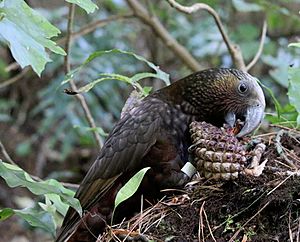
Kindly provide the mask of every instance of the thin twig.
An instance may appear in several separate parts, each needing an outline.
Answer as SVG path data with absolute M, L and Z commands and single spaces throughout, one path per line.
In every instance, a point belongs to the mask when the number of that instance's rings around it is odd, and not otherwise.
M 268 137 L 271 136 L 272 137 L 278 133 L 276 132 L 269 132 L 271 133 L 266 133 L 252 136 L 252 138 L 255 138 L 253 139 L 258 138 Z
M 200 241 L 204 242 L 204 227 L 203 216 L 202 216 L 204 208 L 205 201 L 203 201 L 203 202 L 200 209 L 199 214 L 199 218 L 198 233 L 198 241 Z M 202 234 L 202 239 L 201 237 Z
M 296 242 L 300 242 L 300 219 L 298 216 L 298 225 L 296 238 Z
M 300 131 L 295 129 L 296 128 L 289 128 L 289 127 L 278 124 L 270 124 L 270 127 L 274 127 L 283 129 L 294 133 L 298 135 L 300 135 Z
M 69 59 L 70 53 L 70 48 L 72 40 L 72 35 L 71 37 L 72 32 L 72 28 L 74 19 L 75 9 L 75 4 L 69 3 L 69 7 L 68 22 L 66 35 L 66 39 L 65 48 L 66 54 L 64 58 L 64 65 L 65 73 L 66 75 L 69 71 L 70 73 L 70 57 Z
M 188 14 L 194 13 L 200 10 L 205 10 L 211 15 L 212 15 L 215 21 L 224 41 L 231 56 L 233 62 L 236 67 L 237 68 L 245 71 L 247 69 L 246 68 L 243 57 L 242 58 L 242 53 L 238 46 L 232 43 L 231 42 L 228 36 L 225 31 L 224 27 L 219 16 L 215 10 L 208 5 L 203 3 L 197 3 L 190 6 L 189 7 L 181 5 L 174 0 L 167 0 L 171 6 L 178 10 L 179 11 Z
M 261 38 L 258 50 L 252 61 L 246 66 L 246 70 L 249 71 L 256 63 L 259 59 L 262 53 L 263 49 L 266 36 L 267 30 L 267 24 L 266 20 L 264 20 L 263 25 L 262 31 Z
M 272 193 L 277 189 L 279 188 L 277 187 L 279 187 L 283 184 L 290 178 L 294 175 L 292 174 L 291 174 L 282 181 L 275 187 L 273 189 L 267 193 L 267 197 L 268 196 Z
M 20 67 L 19 63 L 15 62 L 12 63 L 5 67 L 5 72 L 10 72 L 10 71 L 18 69 Z
M 214 242 L 217 242 L 216 239 L 215 239 L 210 225 L 209 222 L 207 215 L 204 209 L 203 210 L 204 214 L 207 224 L 209 231 L 210 234 Z
M 11 78 L 9 78 L 9 79 L 5 81 L 0 83 L 0 89 L 8 86 L 22 79 L 29 71 L 30 70 L 32 70 L 28 67 L 26 68 L 25 68 L 18 74 Z
M 300 165 L 300 160 L 298 156 L 292 151 L 289 149 L 282 146 L 282 148 L 286 154 L 288 156 L 293 159 L 293 160 L 298 162 Z M 297 170 L 298 170 L 298 166 L 295 164 L 297 166 Z
M 203 68 L 195 58 L 188 52 L 184 46 L 183 46 L 175 39 L 172 36 L 165 28 L 161 23 L 157 17 L 153 16 L 151 18 L 151 16 L 148 12 L 138 0 L 127 0 L 128 5 L 130 6 L 136 17 L 137 17 L 143 22 L 147 25 L 151 27 L 156 35 L 160 38 L 167 47 L 174 52 L 183 63 L 189 68 L 194 71 L 198 71 L 202 69 L 204 69 Z
M 291 211 L 289 211 L 288 226 L 289 236 L 290 242 L 293 242 L 293 235 L 291 227 Z
M 104 19 L 97 20 L 86 25 L 77 31 L 72 33 L 71 34 L 72 40 L 77 39 L 77 38 L 90 33 L 97 29 L 106 25 L 111 22 L 116 21 L 132 18 L 134 16 L 131 12 L 130 14 L 118 15 L 114 15 Z M 67 38 L 67 36 L 65 36 L 57 41 L 58 44 L 62 44 L 66 42 Z
M 285 152 L 283 148 L 283 144 L 282 146 L 281 140 L 283 136 L 283 135 L 287 133 L 288 132 L 284 130 L 280 130 L 277 134 L 275 140 L 275 146 L 278 153 L 286 162 L 290 167 L 296 170 L 299 168 L 294 164 L 294 162 L 293 161 L 289 159 L 285 153 Z
M 74 17 L 75 8 L 75 4 L 74 4 L 69 3 L 69 8 L 68 25 L 67 30 L 66 41 L 65 50 L 67 54 L 65 57 L 64 66 L 65 72 L 66 74 L 71 71 L 70 70 L 70 58 L 69 60 L 70 52 L 70 48 L 72 40 L 72 28 Z M 81 94 L 77 94 L 76 97 L 79 101 L 82 107 L 85 114 L 85 116 L 91 127 L 91 128 L 95 129 L 93 132 L 94 137 L 99 148 L 103 147 L 102 146 L 102 142 L 99 134 L 96 130 L 96 125 L 86 101 L 83 95 Z M 74 81 L 75 80 L 70 80 L 70 84 L 72 91 L 76 92 L 77 91 L 77 87 Z
M 238 235 L 247 224 L 253 219 L 264 209 L 269 205 L 270 201 L 269 201 L 261 208 L 249 219 L 240 227 L 230 239 L 229 242 L 231 242 L 235 241 L 235 240 Z
M 0 148 L 1 152 L 3 155 L 6 161 L 7 161 L 13 165 L 17 165 L 10 156 L 6 150 L 2 142 L 0 140 Z

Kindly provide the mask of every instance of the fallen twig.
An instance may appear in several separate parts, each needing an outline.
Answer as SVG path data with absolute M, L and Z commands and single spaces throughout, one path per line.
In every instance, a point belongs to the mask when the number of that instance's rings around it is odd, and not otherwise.
M 238 235 L 247 224 L 253 219 L 264 209 L 269 205 L 270 201 L 269 201 L 261 208 L 249 219 L 240 227 L 230 239 L 229 242 L 231 242 L 235 241 L 235 240 Z
M 202 242 L 206 241 L 204 239 L 205 236 L 204 235 L 204 228 L 203 215 L 202 215 L 203 213 L 205 201 L 203 201 L 203 202 L 200 209 L 199 214 L 199 219 L 198 234 L 198 241 L 202 241 Z
M 281 143 L 281 139 L 284 134 L 286 134 L 286 131 L 282 130 L 280 130 L 277 134 L 275 140 L 275 146 L 278 153 L 286 162 L 290 167 L 296 170 L 297 170 L 297 167 L 292 160 L 289 159 L 285 153 L 285 152 Z
M 217 242 L 216 239 L 215 239 L 210 225 L 209 222 L 207 215 L 204 209 L 203 210 L 204 214 L 207 224 L 209 231 L 210 234 L 213 240 L 213 241 Z

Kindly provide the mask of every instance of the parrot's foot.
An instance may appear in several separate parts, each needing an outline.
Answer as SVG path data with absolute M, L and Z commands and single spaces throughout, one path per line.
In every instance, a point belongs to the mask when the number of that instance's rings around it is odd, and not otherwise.
M 260 162 L 262 155 L 264 152 L 266 148 L 266 145 L 262 143 L 258 143 L 255 147 L 252 152 L 252 160 L 250 164 L 249 168 L 245 168 L 242 173 L 246 175 L 256 176 L 260 176 L 262 173 L 264 169 L 267 162 L 267 159 L 265 160 L 260 164 Z

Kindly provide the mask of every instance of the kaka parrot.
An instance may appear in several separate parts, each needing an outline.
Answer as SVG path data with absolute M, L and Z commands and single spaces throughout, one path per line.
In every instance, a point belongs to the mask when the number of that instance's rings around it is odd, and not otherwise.
M 57 236 L 56 242 L 69 241 L 95 241 L 97 237 L 104 230 L 105 224 L 110 222 L 115 197 L 120 188 L 137 172 L 144 167 L 151 167 L 145 176 L 139 190 L 146 198 L 156 196 L 161 189 L 180 187 L 188 182 L 192 174 L 184 165 L 190 164 L 188 148 L 191 144 L 189 132 L 189 124 L 193 121 L 205 121 L 217 126 L 221 126 L 226 123 L 233 127 L 237 119 L 244 121 L 244 125 L 236 136 L 242 137 L 250 133 L 259 126 L 264 114 L 265 102 L 263 91 L 253 76 L 240 70 L 223 68 L 199 71 L 186 77 L 147 96 L 124 114 L 111 131 L 96 160 L 90 168 L 82 182 L 75 196 L 80 201 L 84 214 L 81 219 L 74 209 L 70 208 L 65 217 L 62 227 Z M 139 204 L 130 203 L 130 198 L 123 207 L 116 211 L 116 216 L 121 219 L 126 216 L 128 211 L 136 207 L 136 213 L 140 209 Z

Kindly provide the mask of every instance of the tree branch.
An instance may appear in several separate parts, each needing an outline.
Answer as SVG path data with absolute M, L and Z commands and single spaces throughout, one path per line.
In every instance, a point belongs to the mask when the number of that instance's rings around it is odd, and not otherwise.
M 96 21 L 89 23 L 83 27 L 79 30 L 71 33 L 72 40 L 77 39 L 77 38 L 90 33 L 97 29 L 97 28 L 102 27 L 106 25 L 111 22 L 116 21 L 127 19 L 134 17 L 134 16 L 131 12 L 130 14 L 118 15 L 114 15 L 109 17 L 105 19 L 96 20 Z M 62 44 L 66 42 L 67 37 L 63 37 L 57 41 L 58 44 Z
M 10 85 L 20 80 L 28 73 L 30 73 L 31 69 L 29 68 L 24 68 L 21 72 L 14 76 L 10 78 L 5 81 L 0 83 L 0 89 Z
M 267 24 L 266 20 L 264 20 L 263 25 L 262 31 L 261 38 L 258 50 L 252 61 L 246 66 L 246 70 L 249 71 L 256 63 L 259 59 L 262 53 L 263 49 L 266 36 L 267 30 Z
M 135 0 L 127 0 L 128 5 L 130 6 L 134 13 L 136 17 L 138 17 L 144 23 L 152 28 L 154 32 L 163 42 L 169 48 L 181 59 L 183 63 L 187 65 L 191 70 L 196 71 L 203 69 L 203 68 L 195 58 L 175 39 L 174 39 L 161 23 L 157 17 L 153 16 L 151 17 L 146 9 L 141 5 L 139 1 Z
M 69 6 L 69 11 L 68 22 L 65 50 L 67 54 L 65 57 L 64 62 L 65 75 L 66 74 L 71 71 L 70 70 L 70 62 L 69 58 L 70 54 L 70 47 L 72 40 L 72 28 L 74 17 L 75 8 L 75 4 L 70 3 Z M 76 97 L 79 101 L 82 107 L 85 114 L 87 120 L 89 124 L 92 128 L 96 130 L 96 125 L 89 108 L 83 95 L 81 94 L 77 94 Z M 102 146 L 102 142 L 99 133 L 95 130 L 93 132 L 93 134 L 99 148 L 103 147 Z M 70 84 L 72 91 L 76 92 L 77 91 L 77 87 L 73 79 L 72 81 L 71 79 Z
M 236 68 L 246 71 L 246 67 L 244 61 L 241 50 L 240 50 L 239 46 L 232 43 L 231 42 L 228 36 L 225 31 L 224 27 L 219 16 L 215 10 L 208 5 L 203 3 L 197 3 L 190 6 L 189 7 L 181 5 L 174 0 L 167 0 L 171 6 L 178 10 L 179 11 L 187 14 L 191 14 L 196 12 L 200 10 L 205 10 L 211 15 L 212 15 L 220 32 L 228 50 L 231 56 L 233 62 Z

